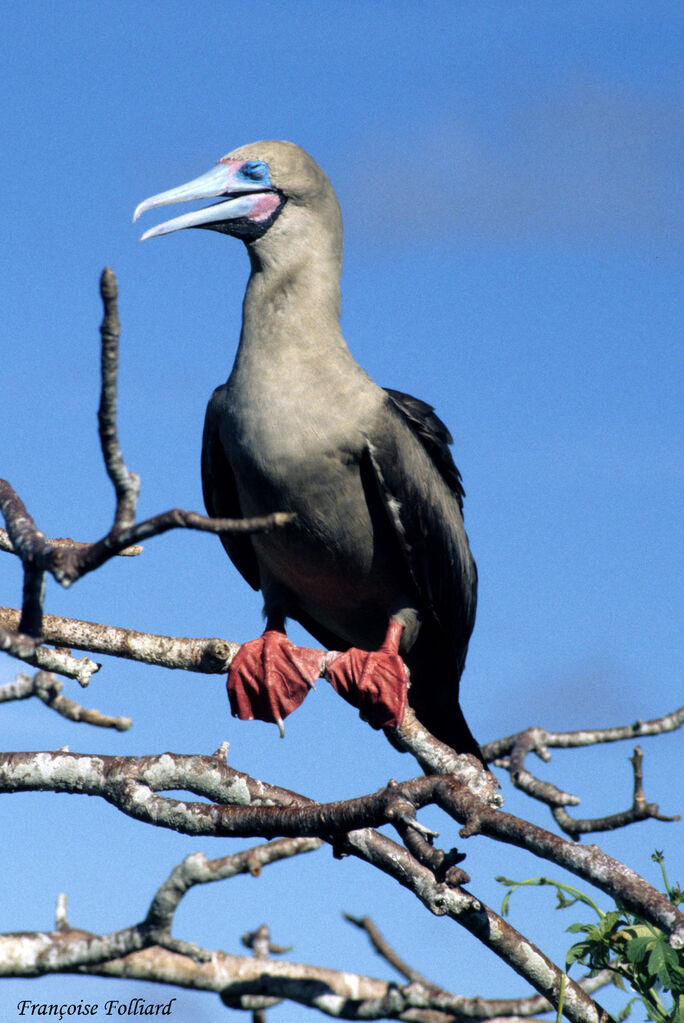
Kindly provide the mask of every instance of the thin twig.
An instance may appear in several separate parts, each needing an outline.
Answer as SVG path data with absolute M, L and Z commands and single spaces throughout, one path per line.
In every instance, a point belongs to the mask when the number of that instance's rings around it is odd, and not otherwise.
M 100 291 L 104 307 L 104 315 L 100 330 L 101 336 L 101 394 L 98 412 L 98 425 L 102 451 L 107 472 L 116 492 L 116 509 L 112 532 L 118 532 L 134 523 L 140 484 L 139 477 L 128 470 L 124 462 L 118 438 L 117 421 L 117 386 L 120 327 L 117 302 L 118 292 L 116 278 L 111 268 L 105 268 L 101 276 Z
M 91 546 L 91 542 L 76 541 L 70 538 L 46 538 L 46 542 L 52 546 L 59 547 L 81 549 Z M 14 554 L 18 553 L 10 540 L 8 532 L 4 529 L 0 527 L 0 551 Z M 117 556 L 139 556 L 143 551 L 142 546 L 133 546 L 120 551 Z
M 218 882 L 237 875 L 248 874 L 258 878 L 263 867 L 271 863 L 316 850 L 324 843 L 318 838 L 285 838 L 269 842 L 216 859 L 210 860 L 202 853 L 192 853 L 176 866 L 168 878 L 162 884 L 152 900 L 145 921 L 146 925 L 158 931 L 170 931 L 176 909 L 187 892 L 196 885 Z
M 20 557 L 24 568 L 23 605 L 18 631 L 28 638 L 39 639 L 42 633 L 45 573 L 50 572 L 57 581 L 66 587 L 115 556 L 134 547 L 142 540 L 178 527 L 215 533 L 238 532 L 264 532 L 286 525 L 294 517 L 290 514 L 278 513 L 249 520 L 214 519 L 175 508 L 136 524 L 135 519 L 140 483 L 138 476 L 126 468 L 118 438 L 117 415 L 117 384 L 120 326 L 117 307 L 117 284 L 113 271 L 106 267 L 101 276 L 100 290 L 105 312 L 101 326 L 101 387 L 98 421 L 101 449 L 107 473 L 115 489 L 116 507 L 112 527 L 102 539 L 90 544 L 54 542 L 47 540 L 8 481 L 0 480 L 0 511 L 5 519 L 7 530 L 3 532 L 3 547 Z M 14 653 L 21 642 L 16 639 L 13 644 L 4 637 L 4 648 Z
M 347 913 L 342 914 L 346 920 L 365 932 L 376 951 L 383 958 L 407 980 L 412 983 L 417 983 L 429 988 L 438 989 L 439 986 L 425 977 L 418 971 L 403 960 L 384 937 L 370 917 L 366 916 L 359 918 Z
M 615 830 L 645 819 L 676 820 L 680 818 L 662 815 L 657 805 L 647 803 L 643 794 L 641 768 L 641 751 L 634 761 L 634 795 L 632 807 L 628 810 L 598 818 L 572 818 L 565 808 L 578 805 L 580 801 L 578 797 L 536 777 L 525 766 L 525 758 L 532 751 L 544 761 L 550 761 L 550 748 L 575 748 L 607 742 L 614 742 L 640 735 L 644 736 L 662 734 L 679 728 L 684 722 L 684 706 L 675 711 L 646 722 L 639 720 L 631 725 L 611 728 L 570 732 L 551 732 L 536 726 L 488 744 L 482 749 L 486 759 L 509 771 L 513 784 L 531 797 L 548 805 L 555 820 L 565 833 L 575 838 L 583 834 Z
M 639 737 L 657 735 L 675 730 L 681 726 L 684 721 L 684 705 L 676 710 L 657 718 L 645 721 L 638 719 L 631 724 L 603 729 L 584 729 L 567 732 L 556 732 L 540 728 L 524 730 L 528 732 L 536 731 L 538 746 L 543 749 L 558 748 L 567 749 L 632 739 Z M 510 754 L 523 732 L 492 741 L 481 748 L 488 763 Z
M 85 575 L 95 570 L 125 549 L 173 529 L 180 528 L 216 534 L 253 533 L 265 533 L 282 527 L 291 522 L 294 516 L 289 513 L 280 512 L 246 519 L 227 519 L 213 518 L 176 508 L 159 514 L 136 524 L 112 531 L 100 540 L 80 548 L 60 547 L 52 551 L 47 568 L 58 582 L 66 587 Z
M 180 509 L 171 509 L 134 525 L 113 529 L 101 539 L 89 544 L 66 544 L 49 542 L 36 525 L 19 496 L 8 481 L 0 480 L 0 511 L 4 516 L 12 549 L 21 559 L 28 571 L 49 571 L 61 585 L 68 587 L 80 578 L 99 567 L 107 561 L 145 540 L 177 528 L 213 533 L 263 533 L 286 526 L 295 517 L 290 513 L 281 512 L 245 519 L 230 519 L 212 518 Z
M 550 1002 L 542 996 L 534 995 L 521 998 L 502 999 L 464 998 L 459 1006 L 459 1013 L 466 1017 L 488 1019 L 518 1017 L 528 1018 L 535 1014 L 549 1011 L 552 1007 Z M 426 978 L 421 973 L 404 961 L 386 939 L 370 917 L 366 916 L 361 918 L 345 913 L 344 918 L 365 932 L 378 954 L 411 983 L 422 985 L 425 989 L 453 999 L 443 988 Z M 583 977 L 576 983 L 589 994 L 612 982 L 612 972 L 607 969 L 594 976 Z
M 629 758 L 633 768 L 633 803 L 630 809 L 614 814 L 596 818 L 575 819 L 571 817 L 561 807 L 553 808 L 552 813 L 560 827 L 568 834 L 575 838 L 583 834 L 615 830 L 643 820 L 654 819 L 666 822 L 673 822 L 680 819 L 679 815 L 666 816 L 660 812 L 658 804 L 647 802 L 643 790 L 643 752 L 638 745 L 634 751 L 633 757 Z
M 83 722 L 100 727 L 113 728 L 119 731 L 124 731 L 130 728 L 132 723 L 130 718 L 104 715 L 94 709 L 88 709 L 62 695 L 63 683 L 52 673 L 39 670 L 33 678 L 21 673 L 13 682 L 0 687 L 0 703 L 36 697 L 63 717 L 76 722 Z

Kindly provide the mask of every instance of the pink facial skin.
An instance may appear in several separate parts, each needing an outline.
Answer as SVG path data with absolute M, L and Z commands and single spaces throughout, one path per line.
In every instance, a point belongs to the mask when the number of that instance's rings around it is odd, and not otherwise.
M 252 209 L 247 216 L 250 221 L 257 222 L 261 222 L 266 220 L 274 213 L 281 203 L 280 197 L 275 192 L 263 192 L 254 196 L 254 204 Z

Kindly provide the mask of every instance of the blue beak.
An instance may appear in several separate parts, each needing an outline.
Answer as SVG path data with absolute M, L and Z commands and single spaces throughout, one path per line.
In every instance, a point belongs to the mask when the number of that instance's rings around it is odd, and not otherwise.
M 141 236 L 141 240 L 166 234 L 186 228 L 207 226 L 242 218 L 261 220 L 272 212 L 277 199 L 270 177 L 268 165 L 261 161 L 224 159 L 208 172 L 178 187 L 155 195 L 143 201 L 135 210 L 133 222 L 148 209 L 178 202 L 224 196 L 229 197 L 226 201 L 174 218 L 148 230 Z

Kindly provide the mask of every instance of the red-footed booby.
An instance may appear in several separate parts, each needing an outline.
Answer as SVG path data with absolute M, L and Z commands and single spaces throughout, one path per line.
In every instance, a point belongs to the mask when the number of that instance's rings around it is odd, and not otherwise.
M 408 693 L 403 660 L 410 671 L 409 701 L 421 723 L 457 751 L 482 756 L 459 707 L 458 692 L 476 609 L 477 574 L 462 519 L 464 489 L 449 449 L 452 437 L 431 406 L 404 393 L 377 386 L 353 358 L 340 331 L 341 215 L 330 180 L 307 153 L 290 142 L 263 141 L 239 148 L 221 159 L 211 171 L 185 185 L 148 198 L 137 208 L 134 219 L 147 209 L 180 201 L 221 197 L 225 200 L 166 222 L 144 233 L 143 239 L 197 226 L 235 236 L 246 244 L 251 265 L 238 352 L 228 381 L 214 392 L 207 409 L 202 450 L 202 479 L 205 502 L 210 516 L 241 517 L 284 511 L 295 514 L 287 528 L 263 535 L 220 537 L 228 555 L 251 587 L 262 590 L 267 626 L 262 638 L 245 643 L 231 665 L 228 688 L 232 712 L 241 718 L 281 722 L 303 700 L 321 669 L 321 652 L 295 647 L 285 635 L 285 618 L 297 620 L 335 655 L 327 655 L 327 675 L 337 691 L 358 707 L 374 727 L 395 727 L 402 721 Z

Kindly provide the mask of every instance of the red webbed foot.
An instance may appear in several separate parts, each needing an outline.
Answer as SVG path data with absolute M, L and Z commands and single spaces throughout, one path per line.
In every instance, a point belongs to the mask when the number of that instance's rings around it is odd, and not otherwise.
M 343 653 L 331 652 L 326 656 L 326 675 L 336 692 L 358 709 L 365 719 L 375 728 L 396 727 L 402 722 L 406 708 L 407 694 L 407 677 L 406 670 L 398 649 L 403 627 L 397 620 L 391 619 L 383 644 L 378 651 L 368 651 L 352 648 Z
M 230 665 L 227 687 L 232 714 L 243 720 L 259 720 L 276 723 L 284 735 L 283 719 L 300 705 L 321 673 L 324 655 L 321 650 L 295 646 L 287 637 L 283 629 L 268 621 L 266 630 L 261 637 L 243 644 Z

